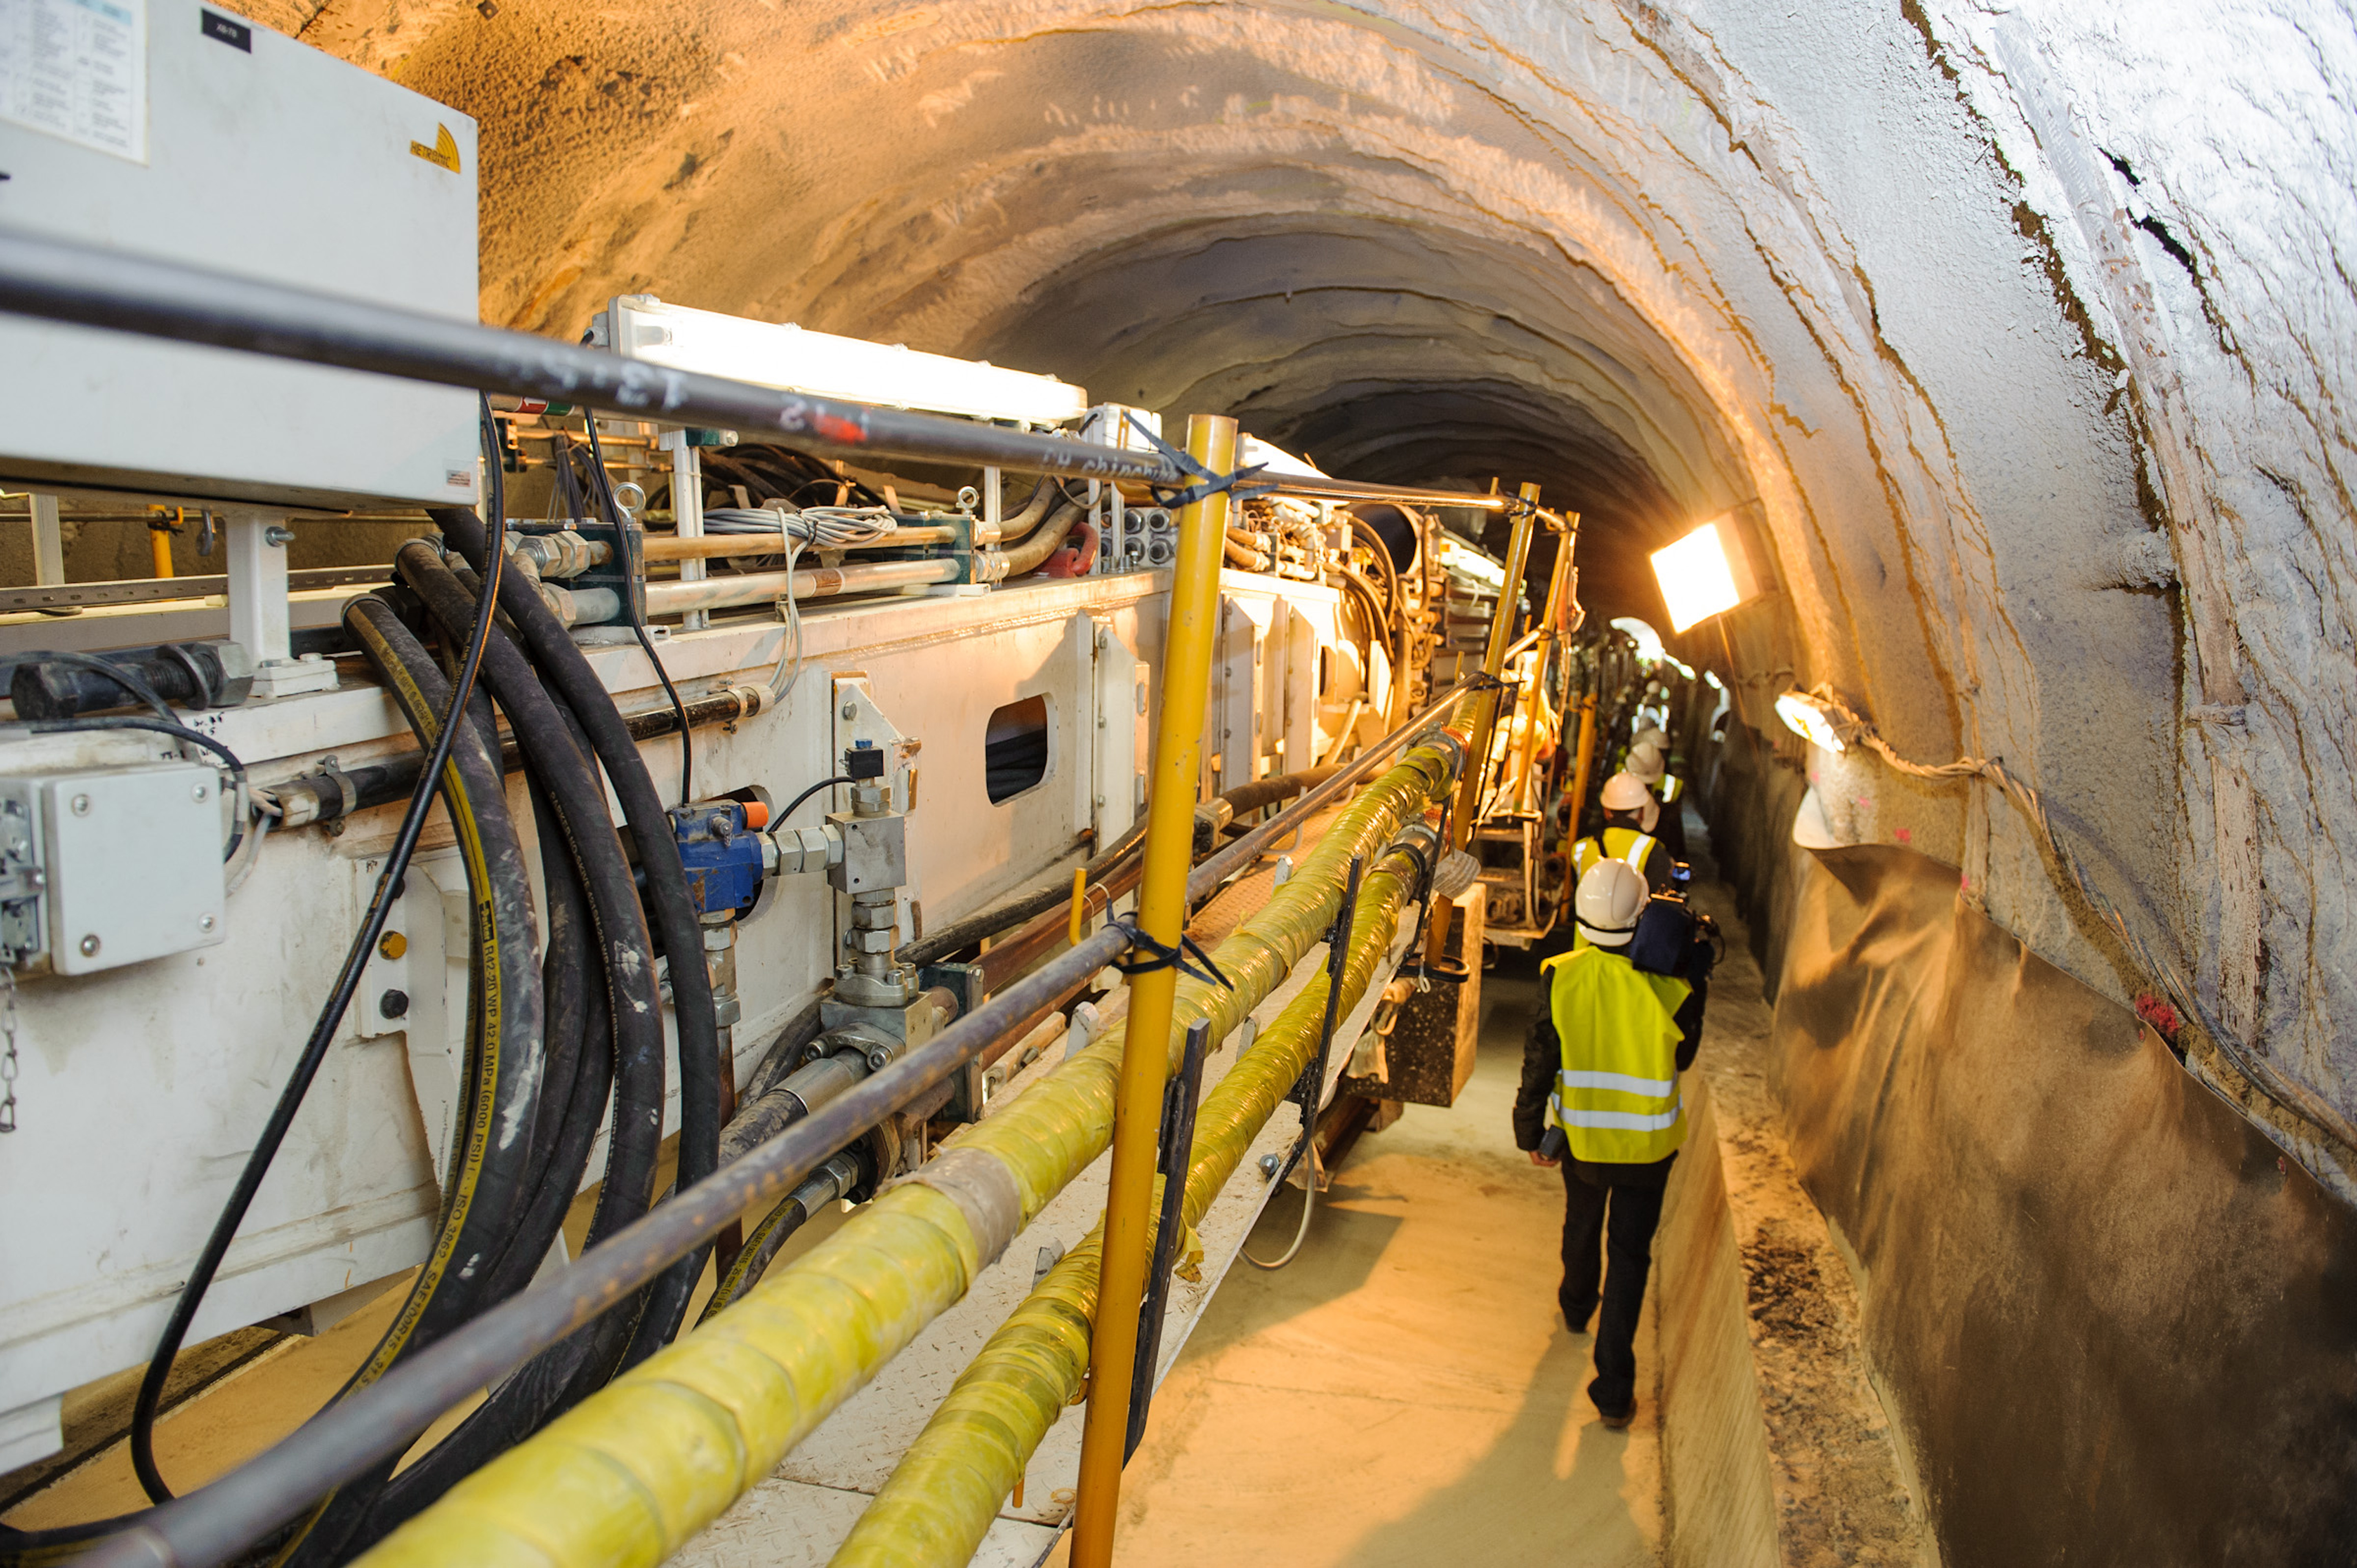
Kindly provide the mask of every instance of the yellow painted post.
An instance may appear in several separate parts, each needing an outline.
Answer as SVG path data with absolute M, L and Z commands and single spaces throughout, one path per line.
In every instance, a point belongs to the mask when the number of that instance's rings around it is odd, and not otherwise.
M 1491 626 L 1483 665 L 1484 675 L 1493 682 L 1501 674 L 1507 648 L 1512 641 L 1513 620 L 1512 605 L 1520 594 L 1536 520 L 1535 504 L 1539 489 L 1534 483 L 1521 486 L 1520 496 L 1526 505 L 1516 512 L 1498 608 Z M 1470 839 L 1482 789 L 1498 709 L 1495 689 L 1476 693 L 1471 704 L 1471 746 L 1452 822 L 1452 848 L 1462 849 Z
M 1565 841 L 1566 846 L 1576 843 L 1578 835 L 1579 821 L 1591 772 L 1596 743 L 1598 700 L 1594 691 L 1586 691 L 1580 698 L 1580 725 L 1572 788 L 1569 797 L 1571 817 Z
M 167 522 L 162 515 L 163 509 L 151 509 L 156 514 L 149 522 L 152 570 L 154 578 L 167 579 L 174 576 L 171 540 L 176 521 L 184 514 L 184 510 L 176 509 L 174 515 L 175 522 Z
M 1534 663 L 1534 678 L 1521 695 L 1523 721 L 1514 773 L 1513 800 L 1516 811 L 1534 810 L 1530 792 L 1537 732 L 1544 707 L 1543 690 L 1560 639 L 1558 621 L 1565 609 L 1576 534 L 1570 527 L 1558 521 L 1550 522 L 1550 530 L 1561 537 L 1538 622 L 1540 639 Z
M 1093 1334 L 1071 1563 L 1073 1568 L 1110 1568 L 1116 1523 L 1140 1307 L 1148 1268 L 1157 1134 L 1168 1070 L 1176 971 L 1166 967 L 1132 977 L 1127 1034 L 1117 1090 L 1099 1305 Z M 1202 736 L 1218 609 L 1219 575 L 1230 509 L 1229 496 L 1222 492 L 1182 509 L 1161 678 L 1161 700 L 1138 909 L 1139 929 L 1158 943 L 1176 948 L 1183 932 Z M 1215 475 L 1234 469 L 1238 426 L 1232 417 L 1198 415 L 1189 418 L 1187 452 Z
M 1450 823 L 1450 848 L 1462 851 L 1471 838 L 1483 790 L 1498 706 L 1496 690 L 1485 688 L 1471 698 L 1466 721 L 1471 740 Z M 1506 650 L 1512 641 L 1513 603 L 1520 596 L 1536 517 L 1537 484 L 1524 483 L 1518 492 L 1524 504 L 1515 514 L 1504 578 L 1490 633 L 1483 666 L 1484 676 L 1495 681 L 1502 671 Z M 1453 904 L 1436 897 L 1427 924 L 1427 957 L 1448 955 Z

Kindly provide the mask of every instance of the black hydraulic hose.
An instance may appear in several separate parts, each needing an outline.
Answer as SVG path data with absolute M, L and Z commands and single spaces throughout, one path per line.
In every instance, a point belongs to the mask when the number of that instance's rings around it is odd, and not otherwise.
M 501 1262 L 528 1283 L 578 1191 L 610 1086 L 616 1090 L 607 1165 L 587 1242 L 591 1247 L 649 1208 L 657 1158 L 664 1073 L 659 1002 L 652 984 L 651 945 L 635 891 L 572 714 L 544 692 L 545 714 L 527 696 L 508 710 L 512 724 L 554 725 L 571 740 L 576 789 L 588 791 L 569 815 L 552 809 L 541 839 L 552 912 L 562 908 L 568 881 L 579 898 L 586 953 L 601 957 L 584 997 L 581 1062 L 541 1187 L 517 1229 L 519 1242 Z M 458 1426 L 393 1479 L 344 1542 L 347 1552 L 361 1551 L 436 1500 L 450 1487 L 609 1379 L 620 1361 L 633 1314 L 616 1313 L 550 1350 L 500 1384 Z M 576 857 L 599 861 L 602 892 L 594 899 L 577 881 Z M 430 606 L 446 600 L 454 575 L 421 592 Z M 619 997 L 626 1021 L 616 1028 L 609 1000 Z M 576 840 L 572 821 L 589 824 Z M 614 1072 L 619 1047 L 624 1070 Z
M 619 711 L 568 633 L 528 583 L 500 573 L 499 605 L 519 634 L 532 663 L 580 720 L 620 802 L 647 881 L 653 932 L 667 962 L 674 1002 L 682 1102 L 678 1154 L 678 1185 L 691 1187 L 716 1170 L 720 1101 L 717 1027 L 697 911 L 691 897 L 671 822 Z M 472 512 L 437 508 L 429 512 L 449 543 L 481 573 L 490 553 L 483 527 Z M 648 1320 L 661 1326 L 662 1340 L 675 1333 L 702 1265 L 699 1258 L 683 1280 L 667 1277 L 647 1306 Z
M 1060 503 L 1029 536 L 1005 550 L 1006 579 L 1012 580 L 1039 568 L 1065 541 L 1074 528 L 1087 514 L 1087 508 L 1060 495 Z
M 504 779 L 475 725 L 460 721 L 441 790 L 454 829 L 472 901 L 469 1068 L 444 1187 L 442 1217 L 434 1244 L 401 1309 L 370 1357 L 339 1391 L 339 1400 L 496 1302 L 490 1263 L 506 1245 L 530 1190 L 531 1161 L 544 1067 L 544 1019 L 526 856 L 507 809 Z M 383 601 L 371 595 L 348 605 L 344 621 L 423 744 L 434 741 L 450 693 L 433 658 Z M 342 1561 L 344 1541 L 392 1474 L 388 1460 L 322 1499 L 296 1529 L 280 1561 L 303 1566 Z
M 489 614 L 479 617 L 476 637 L 468 646 L 451 700 L 436 725 L 435 739 L 374 890 L 366 915 L 295 1067 L 180 1294 L 137 1393 L 129 1436 L 134 1469 L 150 1499 L 161 1503 L 172 1496 L 154 1460 L 153 1429 L 170 1369 L 205 1294 L 336 1036 L 390 912 L 393 890 L 405 875 L 436 787 L 441 783 L 460 725 L 453 722 L 471 692 L 490 628 Z M 490 544 L 495 556 L 504 554 L 504 499 L 497 440 L 487 399 L 481 401 L 480 424 L 490 459 Z M 485 585 L 485 610 L 504 585 L 505 573 L 495 569 Z M 484 525 L 467 512 L 480 535 Z
M 1218 798 L 1226 802 L 1236 816 L 1284 802 L 1326 781 L 1340 770 L 1339 765 L 1326 765 L 1308 769 L 1252 780 L 1222 792 Z
M 525 785 L 533 813 L 545 898 L 543 912 L 545 944 L 541 969 L 545 1032 L 544 1071 L 532 1152 L 530 1196 L 513 1230 L 490 1265 L 494 1297 L 500 1300 L 529 1283 L 562 1225 L 565 1210 L 578 1187 L 597 1119 L 597 1109 L 590 1110 L 587 1135 L 579 1136 L 580 1163 L 568 1173 L 560 1166 L 577 1131 L 575 1097 L 592 1049 L 585 1039 L 591 962 L 597 952 L 587 902 L 564 838 L 562 823 L 539 778 L 527 774 Z M 554 1223 L 546 1217 L 554 1201 Z
M 854 784 L 857 781 L 846 774 L 825 779 L 809 787 L 797 795 L 792 801 L 778 813 L 772 822 L 772 826 L 782 825 L 806 801 L 823 790 L 836 786 Z
M 1060 884 L 1051 883 L 1027 894 L 929 931 L 923 938 L 899 950 L 902 961 L 915 968 L 938 962 L 952 953 L 1028 921 L 1071 900 L 1069 877 Z M 1146 819 L 1142 816 L 1123 835 L 1082 868 L 1092 886 L 1142 850 Z
M 1043 476 L 1037 480 L 1031 493 L 1015 514 L 1001 519 L 999 544 L 1006 545 L 1020 540 L 1029 533 L 1047 514 L 1050 506 L 1060 498 L 1060 488 Z
M 662 1036 L 651 939 L 630 865 L 614 830 L 603 787 L 583 746 L 576 742 L 577 719 L 543 687 L 528 661 L 504 635 L 495 635 L 486 651 L 482 682 L 507 712 L 529 775 L 544 791 L 563 849 L 559 858 L 576 876 L 594 933 L 587 949 L 596 954 L 620 1059 L 652 1063 L 656 1101 L 661 1099 Z M 453 639 L 470 627 L 475 606 L 464 585 L 427 543 L 412 540 L 396 553 L 395 567 L 444 630 Z M 650 1183 L 658 1139 L 654 1128 L 617 1128 L 619 1148 L 639 1152 L 621 1167 L 634 1173 L 642 1162 Z M 557 1224 L 578 1185 L 577 1168 L 554 1209 Z M 553 1230 L 535 1243 L 532 1266 L 554 1235 Z
M 827 1203 L 850 1194 L 863 1176 L 859 1155 L 846 1150 L 829 1158 L 754 1228 L 735 1261 L 718 1283 L 697 1322 L 699 1327 L 758 1284 L 785 1242 Z
M 624 521 L 605 467 L 595 413 L 584 413 L 591 457 L 592 488 L 606 523 L 613 529 L 621 551 L 626 579 L 622 599 L 629 625 L 672 705 L 678 723 L 681 754 L 680 805 L 692 801 L 693 745 L 688 713 L 651 639 L 643 606 L 645 566 L 642 535 Z

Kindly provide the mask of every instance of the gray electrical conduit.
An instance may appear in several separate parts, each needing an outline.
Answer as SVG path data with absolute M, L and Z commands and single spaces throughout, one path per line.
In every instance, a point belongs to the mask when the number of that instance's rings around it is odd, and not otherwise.
M 443 1413 L 584 1326 L 708 1240 L 749 1208 L 777 1199 L 886 1117 L 937 1086 L 1072 983 L 1123 957 L 1132 943 L 1126 929 L 1109 922 L 1071 950 L 994 996 L 980 1008 L 792 1125 L 782 1134 L 686 1189 L 559 1273 L 468 1323 L 208 1487 L 156 1509 L 136 1528 L 104 1541 L 81 1561 L 91 1568 L 218 1568 L 328 1490 L 405 1449 Z M 1199 900 L 1285 833 L 1421 734 L 1477 685 L 1461 683 L 1274 819 L 1199 864 L 1188 880 L 1189 899 Z

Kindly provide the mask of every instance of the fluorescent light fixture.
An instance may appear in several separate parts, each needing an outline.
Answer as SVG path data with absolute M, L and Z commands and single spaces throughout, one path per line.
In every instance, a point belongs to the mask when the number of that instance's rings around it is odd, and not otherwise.
M 653 364 L 861 403 L 1046 425 L 1063 424 L 1082 417 L 1090 406 L 1085 390 L 1052 378 L 888 345 L 670 305 L 648 295 L 615 297 L 603 317 L 606 344 L 622 356 Z
M 1240 438 L 1239 467 L 1263 466 L 1268 475 L 1314 478 L 1329 478 L 1305 458 L 1297 457 L 1268 443 L 1247 434 Z
M 1774 706 L 1778 715 L 1792 732 L 1824 750 L 1836 753 L 1846 750 L 1846 744 L 1835 726 L 1830 714 L 1822 703 L 1803 693 L 1790 692 L 1777 697 Z
M 1674 633 L 1681 633 L 1700 621 L 1736 607 L 1759 593 L 1730 513 L 1705 523 L 1672 545 L 1652 553 L 1651 560 Z

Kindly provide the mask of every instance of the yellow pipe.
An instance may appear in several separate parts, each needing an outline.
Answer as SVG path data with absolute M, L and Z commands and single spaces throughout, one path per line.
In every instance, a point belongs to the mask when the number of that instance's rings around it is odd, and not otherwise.
M 1450 822 L 1450 849 L 1463 850 L 1472 836 L 1488 768 L 1498 706 L 1494 684 L 1477 693 L 1460 711 L 1470 735 L 1467 766 L 1461 777 Z M 1537 485 L 1526 482 L 1519 489 L 1523 505 L 1515 513 L 1505 574 L 1490 632 L 1483 666 L 1484 676 L 1492 683 L 1501 676 L 1513 629 L 1512 604 L 1520 595 L 1536 517 Z M 1426 954 L 1435 959 L 1448 956 L 1454 907 L 1448 900 L 1435 898 L 1426 932 Z
M 1523 484 L 1519 491 L 1523 504 L 1514 517 L 1504 580 L 1490 631 L 1483 666 L 1484 677 L 1494 682 L 1501 674 L 1513 628 L 1512 606 L 1521 592 L 1536 518 L 1534 504 L 1539 489 L 1535 484 Z M 1467 769 L 1461 779 L 1451 827 L 1452 848 L 1463 850 L 1472 832 L 1489 759 L 1498 707 L 1495 687 L 1477 692 L 1471 702 L 1471 744 Z
M 556 1568 L 656 1564 L 775 1468 L 786 1454 L 968 1289 L 985 1260 L 973 1225 L 957 1203 L 920 1181 L 896 1186 L 748 1296 L 454 1487 L 360 1560 L 374 1568 L 511 1563 Z M 1380 850 L 1406 817 L 1445 789 L 1455 759 L 1448 748 L 1426 744 L 1357 796 L 1283 887 L 1216 950 L 1234 990 L 1181 982 L 1174 1007 L 1180 1024 L 1209 1019 L 1214 1039 L 1224 1039 L 1316 943 L 1334 917 L 1349 858 Z M 989 1155 L 1011 1178 L 1025 1223 L 1106 1148 L 1125 1031 L 1114 1030 L 944 1146 Z
M 173 528 L 184 514 L 184 509 L 175 509 L 174 523 L 158 526 L 163 521 L 159 508 L 149 523 L 152 571 L 156 579 L 168 579 L 174 576 L 171 540 Z
M 1045 1435 L 1079 1389 L 1093 1327 L 1099 1321 L 1100 1230 L 1071 1251 L 997 1330 L 952 1390 L 831 1562 L 830 1568 L 945 1568 L 968 1562 Z M 1187 1227 L 1196 1226 L 1237 1169 L 1260 1131 L 1315 1056 L 1329 985 L 1322 970 L 1284 1010 L 1204 1101 L 1189 1154 L 1182 1213 Z M 1339 1015 L 1346 1015 L 1362 998 L 1395 933 L 1398 913 L 1415 891 L 1413 868 L 1403 856 L 1387 856 L 1364 878 L 1349 942 Z
M 1571 819 L 1565 838 L 1566 844 L 1577 840 L 1593 762 L 1598 731 L 1597 718 L 1598 700 L 1594 692 L 1583 693 L 1580 703 L 1580 725 L 1573 784 L 1569 797 Z
M 1560 541 L 1538 621 L 1539 654 L 1534 664 L 1534 677 L 1524 693 L 1525 714 L 1512 796 L 1516 810 L 1534 810 L 1529 792 L 1536 738 L 1544 713 L 1544 685 L 1560 639 L 1558 624 L 1571 572 L 1576 534 L 1567 528 L 1557 526 Z
M 1165 966 L 1132 976 L 1128 1034 L 1145 1048 L 1125 1053 L 1119 1078 L 1105 1222 L 1103 1294 L 1110 1323 L 1093 1343 L 1090 1402 L 1083 1427 L 1071 1568 L 1109 1568 L 1115 1529 L 1139 1305 L 1148 1268 L 1159 1113 L 1168 1074 L 1178 971 Z M 1230 511 L 1229 496 L 1222 490 L 1181 509 L 1161 682 L 1161 701 L 1137 918 L 1142 934 L 1165 947 L 1177 948 L 1183 934 L 1206 706 L 1219 611 L 1219 577 Z M 1234 469 L 1238 426 L 1232 417 L 1197 414 L 1189 420 L 1187 450 L 1195 462 L 1215 475 Z

